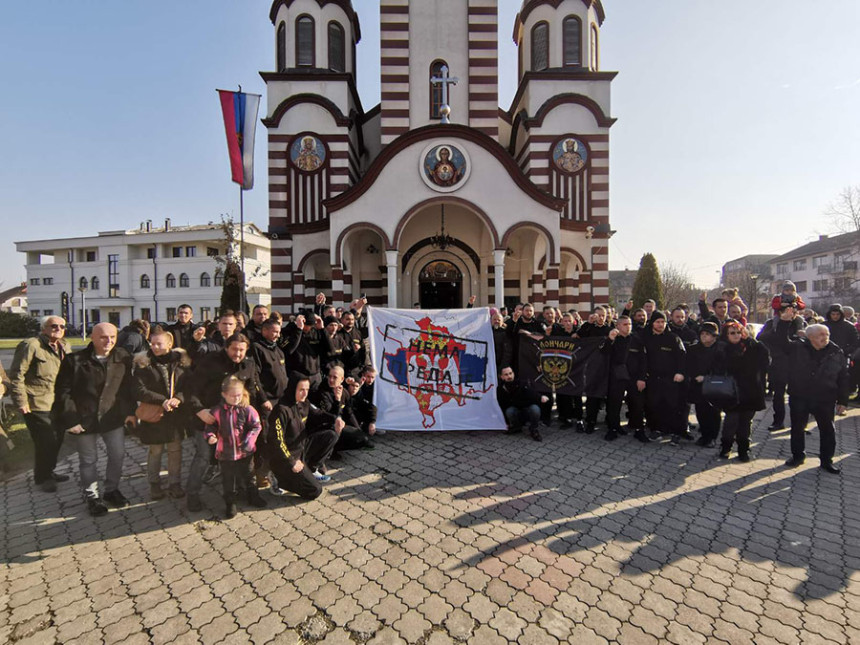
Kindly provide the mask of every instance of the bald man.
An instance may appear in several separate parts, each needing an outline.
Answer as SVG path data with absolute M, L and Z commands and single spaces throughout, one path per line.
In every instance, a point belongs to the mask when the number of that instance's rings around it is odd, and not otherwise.
M 135 422 L 135 404 L 131 371 L 131 355 L 123 349 L 116 347 L 117 328 L 109 323 L 99 323 L 92 329 L 90 344 L 83 350 L 66 356 L 61 364 L 55 387 L 55 400 L 50 414 L 56 430 L 66 432 L 73 437 L 79 454 L 80 479 L 90 515 L 96 516 L 105 515 L 108 511 L 105 501 L 116 507 L 126 506 L 129 502 L 119 490 L 124 450 L 124 427 Z M 108 456 L 103 494 L 100 494 L 97 467 L 97 437 L 102 437 Z
M 64 433 L 55 429 L 51 423 L 50 412 L 54 399 L 54 386 L 63 359 L 71 350 L 65 338 L 66 324 L 63 318 L 56 316 L 48 316 L 42 322 L 40 336 L 23 340 L 17 347 L 10 372 L 11 392 L 14 404 L 24 419 L 34 444 L 34 482 L 41 490 L 51 493 L 57 491 L 57 482 L 67 481 L 70 476 L 54 472 Z

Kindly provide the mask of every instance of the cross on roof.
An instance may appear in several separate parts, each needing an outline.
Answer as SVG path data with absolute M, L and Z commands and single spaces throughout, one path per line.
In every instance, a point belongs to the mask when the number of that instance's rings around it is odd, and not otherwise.
M 450 106 L 448 103 L 448 86 L 456 84 L 460 80 L 456 77 L 450 77 L 448 65 L 443 65 L 440 70 L 440 76 L 433 76 L 430 80 L 435 85 L 441 84 L 442 90 L 442 106 L 440 106 L 441 123 L 446 124 L 450 123 L 449 117 L 450 113 Z

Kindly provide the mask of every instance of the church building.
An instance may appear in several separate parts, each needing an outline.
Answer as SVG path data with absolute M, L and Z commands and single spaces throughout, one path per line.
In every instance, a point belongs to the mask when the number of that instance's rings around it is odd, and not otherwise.
M 261 73 L 267 87 L 269 194 L 273 307 L 296 308 L 312 303 L 316 291 L 324 290 L 337 305 L 366 294 L 371 304 L 402 308 L 461 308 L 475 295 L 478 306 L 509 306 L 521 300 L 583 311 L 608 302 L 609 175 L 610 84 L 617 73 L 600 71 L 600 30 L 605 17 L 601 0 L 524 0 L 511 31 L 518 50 L 518 89 L 508 109 L 498 107 L 498 76 L 515 70 L 499 69 L 497 0 L 380 0 L 381 103 L 365 111 L 356 87 L 356 47 L 361 37 L 360 22 L 350 0 L 274 0 L 270 13 L 275 35 L 275 71 Z

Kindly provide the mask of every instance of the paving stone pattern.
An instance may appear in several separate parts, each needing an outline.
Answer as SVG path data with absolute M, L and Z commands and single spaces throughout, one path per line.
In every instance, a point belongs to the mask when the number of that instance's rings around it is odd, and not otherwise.
M 304 643 L 441 644 L 662 643 L 860 643 L 860 464 L 857 459 L 859 414 L 856 410 L 838 423 L 841 477 L 820 472 L 814 457 L 796 471 L 781 467 L 788 454 L 788 431 L 769 435 L 764 412 L 755 418 L 753 462 L 720 461 L 715 450 L 665 443 L 642 446 L 628 437 L 609 443 L 601 437 L 550 428 L 542 443 L 498 433 L 390 434 L 378 440 L 376 450 L 350 454 L 332 465 L 334 478 L 321 499 L 304 503 L 292 497 L 270 498 L 269 509 L 242 508 L 237 518 L 224 522 L 217 486 L 204 489 L 205 512 L 188 514 L 182 500 L 148 501 L 144 449 L 129 438 L 122 488 L 134 504 L 98 519 L 87 516 L 74 480 L 52 495 L 34 489 L 31 474 L 20 475 L 0 488 L 2 575 L 0 579 L 0 643 Z M 58 468 L 77 476 L 75 456 Z M 810 453 L 817 449 L 817 435 L 809 436 Z

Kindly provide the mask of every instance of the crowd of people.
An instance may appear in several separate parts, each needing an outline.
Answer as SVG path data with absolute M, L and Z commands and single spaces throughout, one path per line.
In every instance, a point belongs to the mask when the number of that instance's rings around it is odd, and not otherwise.
M 367 449 L 385 432 L 377 427 L 373 393 L 376 373 L 369 356 L 366 299 L 357 299 L 347 308 L 335 308 L 319 293 L 314 305 L 287 317 L 258 304 L 247 321 L 242 312 L 223 311 L 214 323 L 194 323 L 192 306 L 179 306 L 175 324 L 151 327 L 146 320 L 136 320 L 120 331 L 108 322 L 94 326 L 88 347 L 73 354 L 65 337 L 65 320 L 56 316 L 45 317 L 38 337 L 20 342 L 8 379 L 14 404 L 24 418 L 35 447 L 34 484 L 49 494 L 70 477 L 55 470 L 63 438 L 72 437 L 78 453 L 80 482 L 89 512 L 96 517 L 130 502 L 120 490 L 126 433 L 131 433 L 148 447 L 147 474 L 151 499 L 184 498 L 190 512 L 202 510 L 201 486 L 220 476 L 227 518 L 235 516 L 240 494 L 255 508 L 268 505 L 261 491 L 316 499 L 330 477 L 328 463 L 345 451 Z M 856 381 L 848 372 L 849 359 L 860 344 L 852 313 L 834 304 L 821 324 L 790 288 L 774 298 L 774 316 L 754 339 L 746 323 L 747 307 L 732 289 L 708 305 L 702 297 L 696 313 L 682 304 L 665 313 L 651 299 L 635 311 L 631 300 L 620 314 L 610 307 L 597 306 L 585 321 L 576 313 L 545 307 L 539 315 L 530 302 L 491 312 L 499 384 L 497 397 L 513 435 L 527 425 L 532 438 L 541 440 L 540 429 L 553 424 L 593 434 L 604 406 L 607 441 L 629 433 L 644 444 L 668 434 L 674 444 L 693 439 L 689 417 L 694 405 L 701 446 L 720 446 L 720 456 L 728 458 L 735 444 L 740 461 L 749 461 L 751 422 L 756 411 L 765 409 L 766 391 L 773 395 L 773 432 L 785 426 L 785 392 L 789 393 L 792 456 L 786 464 L 796 466 L 805 460 L 805 427 L 812 414 L 821 434 L 821 468 L 835 474 L 834 408 L 843 414 Z M 516 375 L 521 335 L 597 338 L 599 370 L 588 381 L 583 395 L 541 393 Z M 97 471 L 97 441 L 100 437 L 108 455 L 103 485 Z M 182 452 L 186 438 L 195 450 L 183 484 Z M 167 482 L 161 480 L 164 453 L 167 457 Z M 625 403 L 627 423 L 620 421 Z

